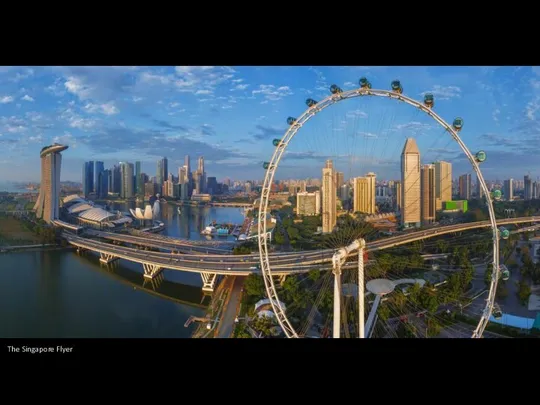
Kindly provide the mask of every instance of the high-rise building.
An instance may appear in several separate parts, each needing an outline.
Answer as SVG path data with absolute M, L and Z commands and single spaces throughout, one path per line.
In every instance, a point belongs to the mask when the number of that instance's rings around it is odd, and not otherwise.
M 210 194 L 218 194 L 218 185 L 216 177 L 208 177 L 207 182 L 207 192 Z M 246 191 L 247 193 L 251 192 L 251 184 L 250 182 L 246 183 Z M 249 185 L 250 186 L 250 190 L 248 191 L 248 187 L 247 185 Z
M 354 179 L 353 188 L 353 208 L 354 212 L 360 212 L 368 214 L 372 214 L 376 213 L 376 177 L 374 173 L 369 173 L 364 177 L 358 177 Z
M 307 185 L 306 181 L 301 181 L 300 184 L 300 192 L 306 192 L 307 190 Z
M 94 188 L 94 161 L 88 161 L 83 164 L 82 186 L 82 190 L 84 197 L 89 196 L 93 192 Z
M 402 200 L 403 196 L 402 192 L 401 181 L 394 181 L 393 184 L 392 195 L 393 207 L 395 212 L 401 212 L 402 204 Z
M 524 178 L 524 198 L 525 200 L 529 200 L 533 198 L 532 195 L 532 180 L 530 176 L 529 175 L 525 175 Z
M 163 159 L 158 160 L 157 165 L 157 169 L 156 176 L 158 185 L 162 185 L 164 181 L 168 180 L 168 159 L 165 157 L 161 158 Z
M 421 166 L 421 190 L 422 212 L 422 224 L 429 224 L 435 222 L 436 212 L 436 207 L 435 166 L 432 164 L 427 164 Z
M 340 188 L 340 192 L 339 194 L 341 201 L 345 202 L 350 200 L 350 186 L 347 184 L 343 184 Z
M 53 220 L 58 219 L 59 215 L 60 176 L 61 172 L 62 151 L 66 150 L 68 146 L 54 143 L 53 145 L 43 147 L 40 152 L 41 164 L 41 180 L 38 198 L 34 206 L 36 217 L 42 219 L 49 224 Z
M 104 169 L 104 163 L 101 161 L 95 161 L 94 164 L 94 172 L 93 189 L 92 191 L 98 195 L 100 194 L 100 184 L 99 180 L 100 174 Z
M 436 208 L 436 210 L 442 210 L 442 201 L 452 201 L 452 164 L 448 162 L 442 161 L 438 161 L 434 163 L 435 167 Z
M 98 181 L 99 185 L 97 193 L 97 197 L 102 199 L 107 197 L 109 188 L 109 180 L 111 176 L 111 171 L 107 169 L 100 172 L 98 177 Z
M 532 198 L 535 199 L 536 199 L 540 198 L 540 182 L 536 181 L 535 180 L 532 184 Z
M 481 184 L 480 180 L 477 175 L 476 188 L 476 198 L 478 199 L 482 199 L 484 195 L 484 192 L 481 186 Z
M 513 179 L 506 179 L 508 180 L 504 180 L 503 191 L 504 198 L 508 201 L 512 201 L 513 199 Z
M 414 138 L 408 138 L 405 143 L 401 157 L 401 168 L 402 200 L 401 219 L 402 225 L 406 227 L 415 226 L 419 226 L 421 222 L 421 201 L 420 172 L 420 153 L 416 142 Z
M 145 191 L 144 193 L 145 197 L 150 197 L 155 195 L 157 191 L 157 184 L 153 182 L 149 182 L 145 183 Z
M 135 171 L 136 187 L 135 191 L 137 195 L 142 195 L 144 192 L 144 180 L 141 176 L 141 162 L 136 160 L 135 165 Z
M 321 210 L 320 204 L 321 198 L 320 191 L 313 192 L 315 193 L 302 192 L 297 194 L 297 208 L 296 206 L 297 215 L 304 215 L 306 216 L 319 215 Z
M 469 174 L 464 174 L 459 177 L 459 198 L 462 200 L 470 200 L 471 198 L 471 175 Z
M 112 192 L 116 194 L 120 195 L 122 190 L 122 179 L 121 166 L 119 165 L 115 165 L 112 170 L 113 171 L 112 175 L 113 179 L 112 186 Z
M 342 172 L 335 172 L 335 177 L 336 189 L 339 190 L 340 188 L 344 183 L 344 173 Z
M 334 172 L 332 160 L 327 160 L 325 166 L 322 170 L 322 232 L 325 233 L 332 232 L 336 224 L 337 216 L 336 185 L 334 179 Z
M 121 172 L 122 184 L 121 188 L 120 197 L 125 199 L 132 198 L 134 195 L 133 179 L 134 173 L 134 167 L 132 163 L 122 162 L 120 164 Z
M 200 190 L 200 192 L 205 193 L 206 193 L 207 184 L 206 179 L 206 175 L 204 163 L 204 158 L 202 155 L 198 160 L 198 170 L 199 178 L 200 186 L 199 184 Z

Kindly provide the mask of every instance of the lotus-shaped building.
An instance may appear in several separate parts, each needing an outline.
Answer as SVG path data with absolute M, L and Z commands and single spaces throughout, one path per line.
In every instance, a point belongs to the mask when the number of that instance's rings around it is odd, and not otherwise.
M 158 200 L 154 202 L 153 207 L 150 205 L 146 205 L 144 212 L 141 208 L 129 209 L 133 217 L 140 220 L 152 220 L 158 217 L 160 212 L 160 204 Z

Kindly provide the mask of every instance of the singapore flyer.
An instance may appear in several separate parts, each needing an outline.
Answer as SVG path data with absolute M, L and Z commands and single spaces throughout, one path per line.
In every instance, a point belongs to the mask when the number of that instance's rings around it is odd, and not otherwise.
M 470 150 L 460 137 L 466 130 L 466 117 L 443 117 L 444 109 L 433 94 L 424 92 L 416 99 L 406 93 L 406 84 L 396 79 L 382 88 L 363 76 L 356 87 L 346 91 L 336 84 L 329 87 L 325 97 L 308 96 L 303 113 L 301 106 L 284 119 L 288 127 L 282 136 L 272 140 L 273 151 L 262 165 L 265 173 L 257 216 L 259 255 L 267 302 L 284 338 L 423 338 L 428 337 L 473 338 L 492 337 L 486 330 L 488 323 L 502 316 L 497 298 L 502 280 L 509 280 L 509 271 L 500 260 L 500 243 L 512 237 L 512 231 L 496 218 L 496 204 L 502 197 L 500 190 L 491 191 L 482 173 L 482 163 L 490 157 L 481 149 Z M 286 273 L 280 265 L 280 256 L 296 255 L 296 265 Z M 301 180 L 292 180 L 279 169 L 294 171 Z

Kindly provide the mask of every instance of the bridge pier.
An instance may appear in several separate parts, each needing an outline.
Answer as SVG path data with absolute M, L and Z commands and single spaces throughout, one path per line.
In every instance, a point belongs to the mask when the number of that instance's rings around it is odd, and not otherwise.
M 158 265 L 143 263 L 144 275 L 144 277 L 148 279 L 152 279 L 158 275 L 163 269 L 163 268 Z
M 216 282 L 217 278 L 217 274 L 213 273 L 206 273 L 202 272 L 201 275 L 203 281 L 203 285 L 202 290 L 208 292 L 213 292 Z
M 87 251 L 87 249 L 79 247 L 77 247 L 76 251 L 80 254 Z
M 104 253 L 100 253 L 100 259 L 99 259 L 101 263 L 108 264 L 118 260 L 118 257 L 112 256 L 114 255 Z

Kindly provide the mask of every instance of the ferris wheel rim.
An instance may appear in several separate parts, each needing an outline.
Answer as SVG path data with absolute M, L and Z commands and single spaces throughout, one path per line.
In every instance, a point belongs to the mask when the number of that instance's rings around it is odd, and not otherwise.
M 478 162 L 460 137 L 457 131 L 441 117 L 430 107 L 397 91 L 376 89 L 360 87 L 355 89 L 330 95 L 308 108 L 293 122 L 275 147 L 273 154 L 266 170 L 259 206 L 258 219 L 258 238 L 260 267 L 269 301 L 279 323 L 287 338 L 299 338 L 298 334 L 287 317 L 279 299 L 274 282 L 268 254 L 267 229 L 266 222 L 271 188 L 278 165 L 288 145 L 305 123 L 331 105 L 347 99 L 367 96 L 384 97 L 404 102 L 424 112 L 450 133 L 451 137 L 458 144 L 469 160 L 486 198 L 493 237 L 493 268 L 488 297 L 482 315 L 470 338 L 481 338 L 493 311 L 497 286 L 500 273 L 499 258 L 499 236 L 492 199 Z

